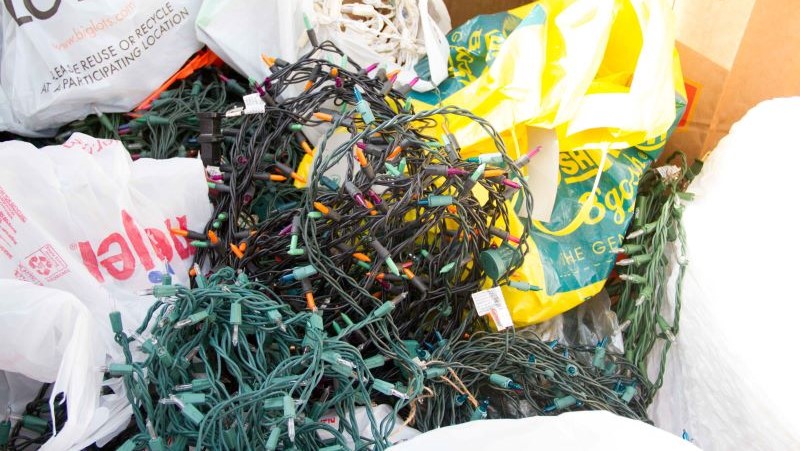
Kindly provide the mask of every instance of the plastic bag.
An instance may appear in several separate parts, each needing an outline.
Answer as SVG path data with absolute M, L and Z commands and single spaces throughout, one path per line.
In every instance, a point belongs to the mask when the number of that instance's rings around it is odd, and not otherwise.
M 299 54 L 298 39 L 304 31 L 302 12 L 312 10 L 310 0 L 285 1 L 271 0 L 241 0 L 234 2 L 220 0 L 203 0 L 195 25 L 197 39 L 204 44 L 229 65 L 242 75 L 260 81 L 270 73 L 261 58 L 261 54 L 283 58 L 288 61 L 294 61 Z M 247 30 L 247 32 L 231 32 L 231 30 Z
M 437 91 L 414 95 L 418 100 L 428 105 L 455 105 L 468 108 L 475 114 L 489 120 L 497 131 L 516 129 L 524 140 L 524 126 L 554 128 L 557 132 L 561 150 L 598 149 L 608 146 L 612 149 L 625 149 L 662 136 L 675 120 L 675 91 L 682 92 L 682 79 L 675 49 L 671 10 L 664 0 L 543 0 L 510 11 L 476 17 L 449 33 L 451 77 L 441 83 Z M 479 151 L 475 144 L 488 139 L 480 126 L 465 118 L 448 124 L 468 156 Z
M 697 451 L 697 447 L 688 442 L 640 421 L 624 418 L 605 411 L 567 412 L 554 417 L 540 416 L 522 419 L 474 421 L 433 430 L 390 448 L 393 451 L 453 450 L 459 451 L 547 449 L 616 451 L 631 450 Z
M 506 12 L 476 17 L 449 33 L 451 77 L 430 93 L 414 94 L 422 109 L 441 104 L 461 106 L 489 120 L 502 135 L 513 159 L 542 143 L 528 137 L 541 135 L 535 131 L 552 128 L 560 153 L 552 160 L 553 186 L 544 186 L 555 194 L 554 208 L 546 221 L 534 221 L 529 244 L 532 248 L 521 270 L 511 278 L 542 287 L 540 292 L 522 292 L 504 286 L 503 291 L 516 326 L 538 323 L 575 306 L 599 292 L 613 266 L 615 257 L 611 250 L 618 246 L 632 215 L 639 177 L 660 152 L 683 109 L 683 83 L 674 43 L 671 12 L 663 0 L 545 0 Z M 477 124 L 455 118 L 446 124 L 460 142 L 463 157 L 476 156 L 485 146 L 486 135 Z M 512 232 L 521 232 L 523 226 L 518 217 L 511 217 Z M 537 203 L 539 187 L 532 186 Z M 528 215 L 515 205 L 517 215 Z M 530 165 L 542 164 L 536 156 Z
M 797 240 L 795 201 L 800 192 L 796 175 L 800 157 L 792 143 L 796 141 L 796 119 L 800 113 L 800 97 L 765 101 L 752 109 L 737 123 L 706 160 L 703 169 L 687 190 L 695 195 L 694 200 L 685 204 L 683 217 L 689 260 L 683 284 L 679 333 L 668 357 L 664 382 L 650 409 L 650 414 L 656 425 L 676 434 L 686 431 L 704 450 L 777 450 L 800 449 L 800 420 L 795 407 L 800 400 L 792 358 L 800 306 L 790 284 L 797 276 L 796 256 L 800 253 L 800 244 Z M 673 261 L 670 285 L 675 283 L 678 263 Z M 752 155 L 753 149 L 760 150 L 757 158 Z M 672 311 L 669 304 L 663 311 Z
M 10 334 L 6 342 L 21 343 L 0 353 L 0 368 L 43 381 L 56 381 L 54 392 L 67 391 L 70 424 L 74 425 L 55 436 L 52 449 L 83 448 L 98 438 L 113 433 L 129 421 L 129 408 L 117 385 L 115 394 L 100 397 L 101 372 L 97 371 L 108 355 L 113 361 L 121 358 L 120 347 L 114 342 L 107 314 L 119 309 L 127 331 L 139 325 L 153 298 L 135 293 L 151 286 L 169 272 L 177 283 L 188 283 L 188 268 L 194 251 L 185 238 L 170 234 L 170 228 L 202 229 L 212 214 L 203 166 L 199 160 L 181 158 L 168 160 L 138 159 L 135 163 L 120 142 L 74 134 L 62 145 L 37 149 L 27 142 L 13 141 L 0 143 L 0 155 L 5 163 L 0 169 L 0 278 L 19 280 L 5 280 L 4 298 L 13 303 L 0 305 L 0 334 Z M 35 290 L 35 284 L 62 290 Z M 74 347 L 71 340 L 80 340 Z
M 27 281 L 39 285 L 62 289 L 77 296 L 95 318 L 106 350 L 112 356 L 120 354 L 119 347 L 114 343 L 108 322 L 108 313 L 114 309 L 122 311 L 125 324 L 138 325 L 141 321 L 141 314 L 150 304 L 148 298 L 137 296 L 134 292 L 151 287 L 168 270 L 176 281 L 186 283 L 193 252 L 186 239 L 170 233 L 170 228 L 202 229 L 211 215 L 203 166 L 199 160 L 189 159 L 154 160 L 142 159 L 132 162 L 128 153 L 119 141 L 95 139 L 81 134 L 74 134 L 62 145 L 37 149 L 29 143 L 14 141 L 0 143 L 0 155 L 5 163 L 0 168 L 0 277 Z
M 556 340 L 560 343 L 567 346 L 593 346 L 605 338 L 609 338 L 608 349 L 614 352 L 622 353 L 624 350 L 622 333 L 618 330 L 619 326 L 618 319 L 615 312 L 611 310 L 611 301 L 606 291 L 603 290 L 589 300 L 570 310 L 541 323 L 533 325 L 521 330 L 520 333 L 534 333 L 544 341 Z
M 105 351 L 101 342 L 96 340 L 97 330 L 90 312 L 75 296 L 60 290 L 42 287 L 26 282 L 5 279 L 0 281 L 0 291 L 4 293 L 0 301 L 0 341 L 16 344 L 0 348 L 0 373 L 14 382 L 15 389 L 21 385 L 20 377 L 25 375 L 28 381 L 38 381 L 37 386 L 44 382 L 54 382 L 52 394 L 63 393 L 67 401 L 67 420 L 56 436 L 47 442 L 41 449 L 46 450 L 61 450 L 68 449 L 94 435 L 98 426 L 109 423 L 118 427 L 128 423 L 131 412 L 124 396 L 99 396 L 102 386 L 102 372 L 98 370 L 104 363 Z
M 377 1 L 364 4 L 337 0 L 267 1 L 247 0 L 236 2 L 216 0 L 204 0 L 197 21 L 197 37 L 225 61 L 243 75 L 261 81 L 270 73 L 259 56 L 263 54 L 293 61 L 309 48 L 302 14 L 307 13 L 314 24 L 319 41 L 330 40 L 340 47 L 348 57 L 363 67 L 375 63 L 385 63 L 389 70 L 401 68 L 400 82 L 409 82 L 414 75 L 413 70 L 421 56 L 429 55 L 423 70 L 431 75 L 434 85 L 447 77 L 447 61 L 448 45 L 444 34 L 450 29 L 450 20 L 443 0 L 421 0 Z M 418 90 L 432 89 L 432 84 L 423 81 L 414 86 Z M 248 33 L 232 33 L 231 29 L 246 29 Z
M 0 10 L 2 37 L 2 54 L 0 58 L 0 84 L 8 100 L 0 117 L 0 130 L 9 130 L 24 134 L 55 127 L 99 111 L 129 111 L 180 67 L 190 55 L 202 47 L 194 35 L 194 22 L 201 0 L 136 1 L 126 0 L 81 1 L 77 0 L 38 2 L 8 0 Z

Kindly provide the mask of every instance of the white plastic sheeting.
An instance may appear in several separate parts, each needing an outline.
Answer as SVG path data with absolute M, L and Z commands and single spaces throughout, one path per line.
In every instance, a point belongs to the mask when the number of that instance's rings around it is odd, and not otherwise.
M 664 385 L 651 409 L 651 415 L 656 425 L 677 434 L 686 430 L 699 446 L 708 451 L 737 449 L 760 450 L 800 449 L 800 416 L 797 412 L 800 396 L 797 384 L 797 357 L 795 347 L 800 309 L 800 297 L 793 286 L 797 276 L 800 242 L 797 238 L 797 198 L 800 193 L 800 149 L 796 137 L 800 112 L 800 97 L 765 101 L 749 111 L 709 157 L 700 175 L 689 188 L 697 197 L 686 205 L 684 220 L 688 241 L 689 265 L 684 284 L 680 331 L 669 357 Z
M 696 451 L 697 447 L 687 441 L 640 421 L 624 418 L 605 411 L 585 411 L 567 413 L 552 417 L 543 416 L 511 420 L 489 420 L 475 421 L 433 430 L 391 448 L 392 451 L 438 451 L 535 450 L 628 451 Z

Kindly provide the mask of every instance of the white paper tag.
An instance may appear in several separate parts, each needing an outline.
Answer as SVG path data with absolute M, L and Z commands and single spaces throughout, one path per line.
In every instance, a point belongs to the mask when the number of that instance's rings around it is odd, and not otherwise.
M 266 104 L 261 98 L 258 93 L 254 93 L 243 96 L 243 100 L 245 104 L 244 114 L 255 114 L 264 113 Z
M 487 314 L 491 316 L 499 332 L 500 331 L 513 326 L 513 322 L 500 287 L 494 287 L 489 289 L 472 294 L 472 298 L 477 312 L 481 317 Z

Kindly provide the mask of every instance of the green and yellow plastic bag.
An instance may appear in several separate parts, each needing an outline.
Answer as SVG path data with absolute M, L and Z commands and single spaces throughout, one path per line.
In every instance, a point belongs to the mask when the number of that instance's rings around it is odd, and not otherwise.
M 542 287 L 539 292 L 521 292 L 509 287 L 502 288 L 516 326 L 538 323 L 573 307 L 601 290 L 616 260 L 611 250 L 619 245 L 632 216 L 639 177 L 662 152 L 665 141 L 682 113 L 685 95 L 679 63 L 675 52 L 671 10 L 664 0 L 544 0 L 506 12 L 476 17 L 450 32 L 450 75 L 436 91 L 414 94 L 418 109 L 453 104 L 488 119 L 502 135 L 512 158 L 538 145 L 527 141 L 529 127 L 553 129 L 558 139 L 559 157 L 557 198 L 548 223 L 534 221 L 530 233 L 531 250 L 522 268 L 512 277 Z M 447 125 L 461 144 L 463 158 L 480 154 L 487 138 L 481 129 L 468 121 L 451 120 Z M 521 231 L 524 223 L 512 217 L 512 230 Z M 422 60 L 418 73 L 426 66 Z

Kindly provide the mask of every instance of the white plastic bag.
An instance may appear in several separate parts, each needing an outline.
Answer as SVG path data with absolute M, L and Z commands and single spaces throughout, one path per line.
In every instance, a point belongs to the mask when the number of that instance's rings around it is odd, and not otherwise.
M 797 389 L 796 359 L 794 348 L 800 304 L 792 285 L 797 277 L 797 256 L 800 251 L 796 222 L 796 200 L 800 192 L 797 177 L 800 159 L 796 143 L 796 119 L 800 114 L 800 97 L 766 101 L 751 109 L 731 130 L 706 161 L 700 174 L 689 187 L 696 199 L 686 204 L 683 220 L 686 231 L 689 263 L 684 279 L 679 334 L 669 354 L 664 383 L 651 408 L 650 414 L 656 425 L 676 434 L 686 432 L 705 450 L 779 450 L 800 449 L 800 418 L 796 411 L 800 393 Z
M 536 450 L 543 449 L 554 450 L 641 451 L 697 451 L 697 446 L 640 421 L 621 417 L 605 411 L 583 411 L 566 413 L 554 417 L 540 416 L 522 419 L 474 421 L 433 430 L 420 435 L 409 441 L 391 447 L 391 451 L 420 451 L 435 450 L 439 451 Z
M 388 438 L 391 443 L 399 443 L 410 439 L 419 435 L 419 431 L 404 424 L 402 420 L 395 413 L 391 406 L 384 404 L 380 404 L 376 406 L 369 406 L 369 413 L 366 407 L 356 407 L 354 413 L 354 418 L 355 424 L 359 429 L 359 438 L 369 440 L 373 438 L 373 433 L 368 415 L 371 415 L 376 423 L 383 424 L 390 416 L 394 418 L 394 426 Z M 335 410 L 331 410 L 322 415 L 320 422 L 325 423 L 336 429 L 340 427 L 340 419 Z M 319 429 L 317 432 L 318 438 L 323 441 L 331 440 L 335 436 L 325 430 Z M 347 431 L 342 431 L 343 436 L 349 449 L 355 449 L 355 443 L 351 435 Z
M 104 111 L 129 111 L 179 69 L 188 57 L 202 46 L 194 36 L 194 23 L 201 0 L 102 0 L 98 1 L 58 0 L 32 2 L 28 0 L 6 0 L 0 10 L 2 38 L 2 54 L 0 58 L 0 84 L 9 101 L 2 108 L 12 107 L 12 111 L 0 111 L 0 130 L 11 130 L 30 134 L 35 131 L 55 127 L 95 112 L 95 108 Z
M 0 87 L 0 131 L 5 131 L 30 137 L 44 137 L 53 136 L 57 133 L 57 129 L 50 129 L 34 131 L 25 127 L 15 115 L 10 102 L 1 86 Z M 0 61 L 3 59 L 0 55 Z
M 105 423 L 124 425 L 129 421 L 130 409 L 125 402 L 125 398 L 119 396 L 99 397 L 102 381 L 102 372 L 98 370 L 103 363 L 105 353 L 101 342 L 97 340 L 97 330 L 89 310 L 74 296 L 63 291 L 42 287 L 26 282 L 5 279 L 0 281 L 0 291 L 4 294 L 0 299 L 0 341 L 15 345 L 0 347 L 0 375 L 14 383 L 11 388 L 17 388 L 22 384 L 22 376 L 40 386 L 42 382 L 54 382 L 52 393 L 63 393 L 67 402 L 67 421 L 55 437 L 48 441 L 43 450 L 67 450 L 83 439 L 90 438 L 97 427 Z M 109 413 L 115 410 L 120 413 L 112 417 Z
M 128 153 L 119 141 L 95 139 L 82 134 L 75 134 L 63 145 L 37 149 L 29 143 L 15 141 L 0 143 L 0 156 L 4 163 L 0 168 L 0 278 L 16 279 L 64 290 L 77 296 L 95 318 L 107 353 L 113 356 L 119 354 L 108 324 L 108 313 L 114 309 L 121 310 L 126 326 L 138 325 L 150 301 L 134 293 L 151 286 L 164 270 L 167 260 L 177 282 L 186 283 L 193 250 L 185 238 L 170 234 L 170 227 L 203 229 L 211 213 L 203 167 L 199 160 L 178 158 L 167 160 L 142 159 L 132 162 Z
M 235 2 L 220 0 L 203 0 L 196 22 L 196 35 L 198 40 L 206 45 L 224 61 L 242 75 L 261 81 L 270 73 L 261 59 L 261 54 L 278 57 L 290 61 L 296 60 L 299 54 L 297 39 L 304 30 L 302 11 L 311 9 L 311 0 L 282 1 L 278 0 L 239 0 Z M 247 30 L 247 32 L 231 32 L 231 30 Z
M 131 331 L 142 322 L 143 315 L 154 299 L 135 294 L 151 285 L 168 270 L 176 283 L 188 284 L 188 269 L 194 251 L 185 238 L 170 234 L 170 227 L 202 230 L 212 213 L 203 166 L 199 160 L 179 158 L 167 160 L 140 159 L 134 162 L 119 141 L 96 139 L 76 133 L 63 145 L 37 149 L 29 143 L 14 141 L 0 143 L 0 226 L 0 294 L 0 342 L 16 344 L 0 349 L 0 370 L 21 374 L 42 382 L 56 381 L 53 392 L 67 393 L 70 424 L 47 444 L 52 450 L 79 449 L 115 432 L 129 421 L 130 409 L 118 383 L 113 386 L 115 394 L 100 397 L 101 372 L 97 369 L 108 360 L 121 360 L 121 349 L 114 341 L 107 314 L 119 309 L 126 330 Z M 61 290 L 37 290 L 36 284 Z
M 308 42 L 303 21 L 303 13 L 308 14 L 315 26 L 319 41 L 330 40 L 340 47 L 348 57 L 363 67 L 375 63 L 385 63 L 388 70 L 402 69 L 398 83 L 408 83 L 414 76 L 414 66 L 422 56 L 428 55 L 432 84 L 421 81 L 414 86 L 414 90 L 427 91 L 446 78 L 449 47 L 445 35 L 450 29 L 450 20 L 443 0 L 399 0 L 391 2 L 385 0 L 360 3 L 344 3 L 340 0 L 306 0 L 290 1 L 268 0 L 242 0 L 235 2 L 220 0 L 204 0 L 197 21 L 197 38 L 243 75 L 261 81 L 270 73 L 260 58 L 261 54 L 293 61 L 310 48 Z M 231 30 L 247 30 L 247 32 L 231 32 Z M 386 18 L 380 13 L 391 12 Z M 394 4 L 390 9 L 382 7 Z

